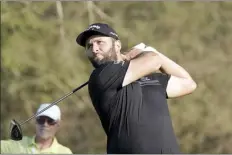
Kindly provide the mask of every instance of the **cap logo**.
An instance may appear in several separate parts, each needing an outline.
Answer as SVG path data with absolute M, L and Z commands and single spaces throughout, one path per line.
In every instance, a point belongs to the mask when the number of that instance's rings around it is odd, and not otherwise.
M 109 33 L 113 35 L 117 37 L 119 36 L 113 32 L 111 32 Z
M 96 25 L 92 25 L 86 30 L 90 30 L 91 28 L 91 30 L 96 29 L 100 29 L 100 26 Z

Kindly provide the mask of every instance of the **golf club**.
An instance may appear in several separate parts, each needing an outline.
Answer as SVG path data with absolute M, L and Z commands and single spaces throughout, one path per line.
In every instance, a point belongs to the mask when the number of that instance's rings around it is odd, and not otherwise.
M 78 90 L 82 88 L 83 87 L 88 84 L 88 81 L 86 82 L 80 86 L 76 88 L 70 92 L 59 99 L 55 101 L 51 104 L 37 113 L 32 116 L 26 120 L 20 123 L 19 123 L 15 120 L 14 119 L 11 121 L 10 128 L 10 136 L 12 140 L 16 140 L 17 141 L 22 140 L 23 136 L 22 130 L 21 127 L 23 125 L 29 121 L 34 118 L 38 115 L 51 107 L 56 104 L 63 100 L 74 93 Z

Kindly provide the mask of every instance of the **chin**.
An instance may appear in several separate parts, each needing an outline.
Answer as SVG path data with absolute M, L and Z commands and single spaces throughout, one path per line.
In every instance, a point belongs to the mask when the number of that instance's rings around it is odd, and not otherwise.
M 50 138 L 53 137 L 53 134 L 49 132 L 45 132 L 47 131 L 43 132 L 40 132 L 38 135 L 40 138 L 45 139 L 45 140 Z
M 52 138 L 54 136 L 48 135 L 41 135 L 40 137 L 45 140 Z
M 90 60 L 94 68 L 97 68 L 101 65 L 105 63 L 105 61 L 100 61 Z
M 102 59 L 89 59 L 93 66 L 93 67 L 97 68 L 102 65 L 108 62 L 110 62 L 115 60 L 117 59 L 108 58 L 106 57 Z

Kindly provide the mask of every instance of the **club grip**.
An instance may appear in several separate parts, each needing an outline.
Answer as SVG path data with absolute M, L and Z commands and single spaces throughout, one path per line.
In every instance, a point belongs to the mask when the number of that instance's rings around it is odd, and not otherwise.
M 75 92 L 83 87 L 88 84 L 88 81 L 86 82 L 80 86 L 74 89 L 72 92 L 75 93 Z

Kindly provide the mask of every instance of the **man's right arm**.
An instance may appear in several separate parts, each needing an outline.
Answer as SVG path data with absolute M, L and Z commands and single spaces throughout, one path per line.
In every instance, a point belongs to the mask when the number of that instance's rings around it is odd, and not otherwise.
M 122 86 L 125 86 L 139 79 L 156 71 L 159 70 L 162 64 L 160 63 L 162 62 L 158 54 L 157 54 L 153 52 L 144 52 L 140 51 L 141 53 L 135 58 L 130 61 L 130 64 L 128 68 L 125 76 L 123 82 Z

